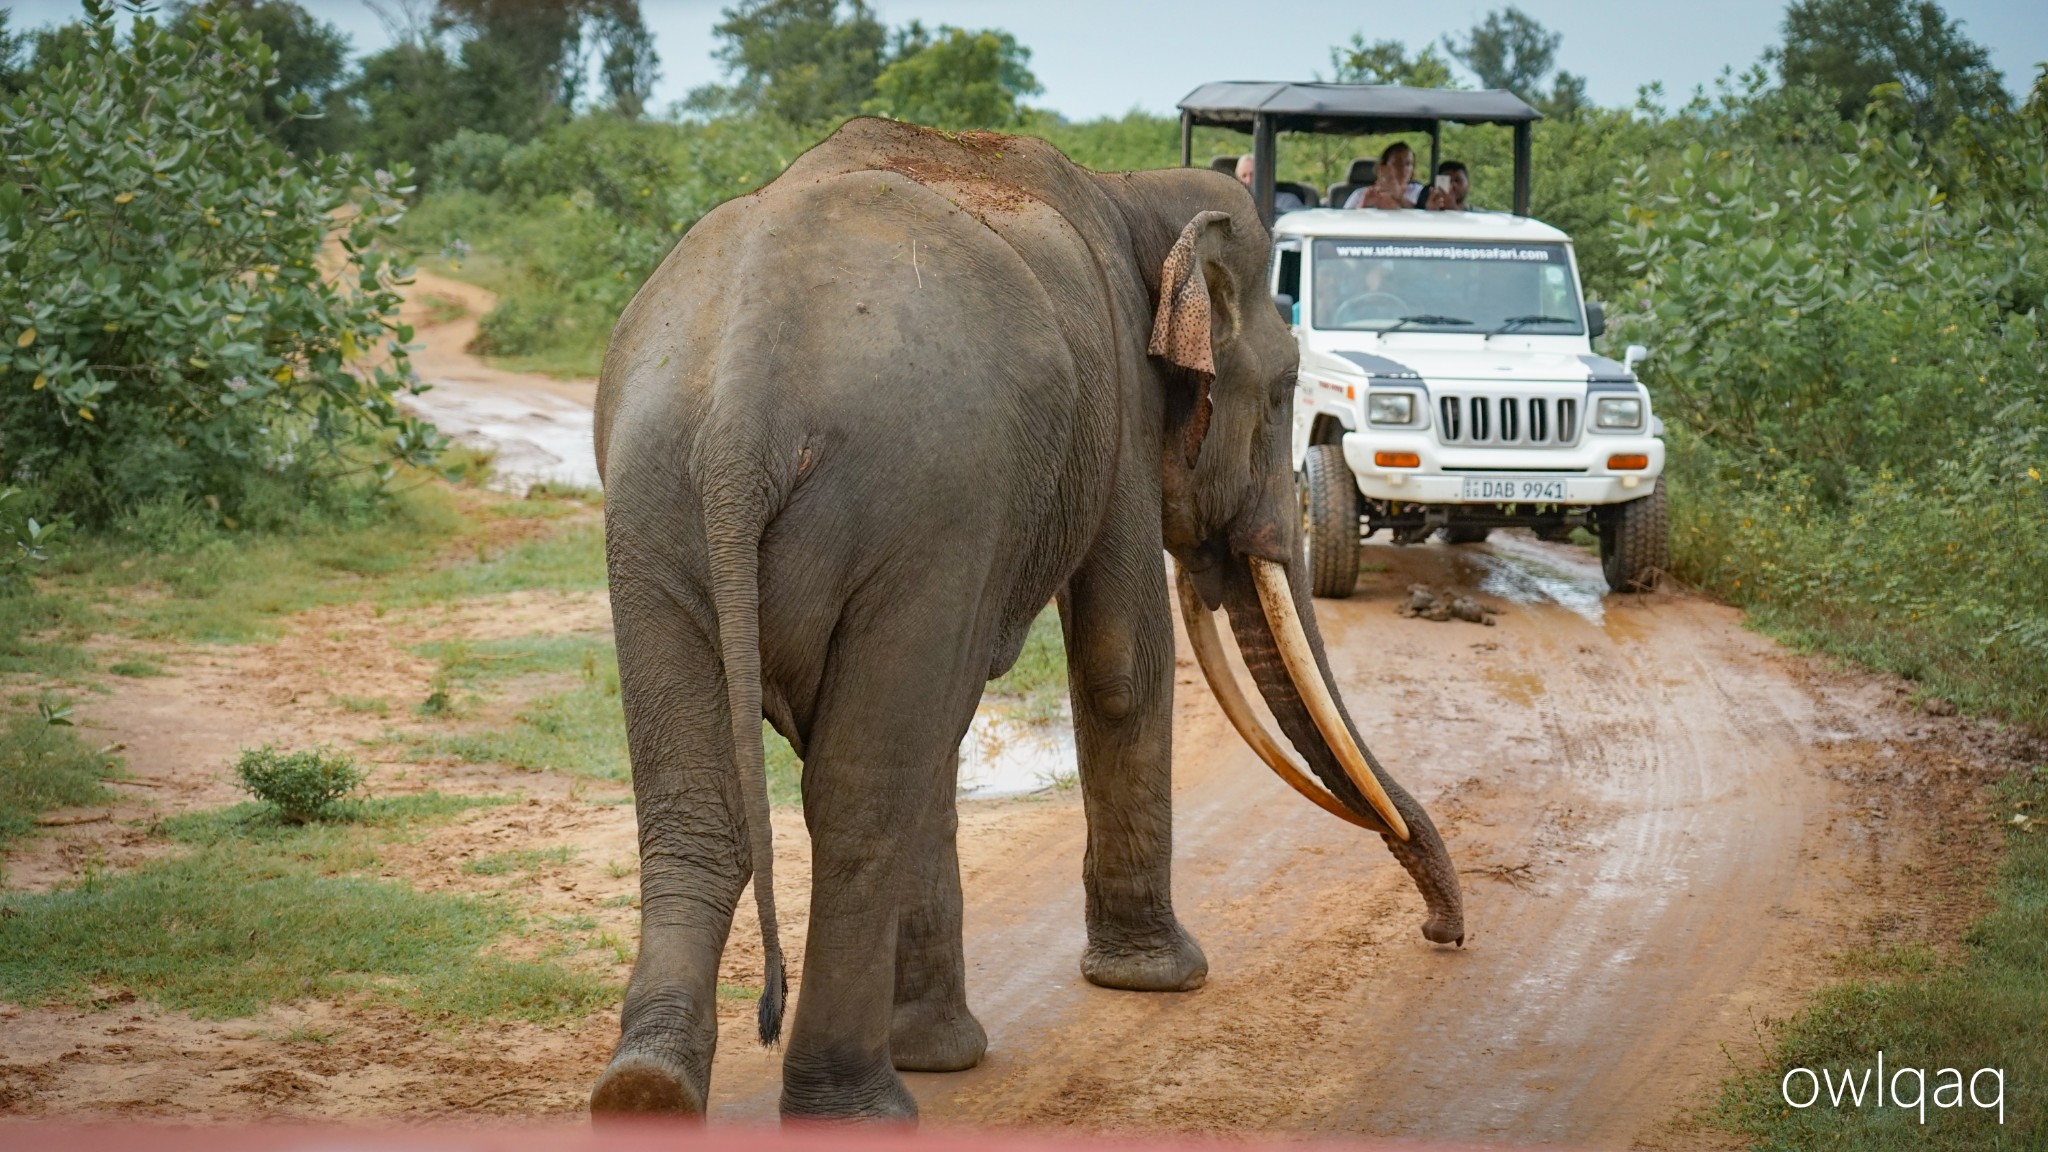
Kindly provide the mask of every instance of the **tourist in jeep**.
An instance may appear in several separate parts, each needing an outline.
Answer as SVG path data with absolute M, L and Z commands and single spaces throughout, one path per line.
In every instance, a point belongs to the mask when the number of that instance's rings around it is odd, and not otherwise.
M 1469 176 L 1465 165 L 1461 161 L 1449 160 L 1441 163 L 1437 169 L 1437 180 L 1428 190 L 1424 205 L 1427 209 L 1435 211 L 1468 211 Z
M 1303 209 L 1307 206 L 1295 192 L 1283 187 L 1276 187 L 1274 193 L 1274 209 L 1277 214 Z M 1248 153 L 1240 156 L 1236 162 L 1235 175 L 1239 182 L 1249 189 L 1254 188 L 1255 163 L 1254 156 Z
M 1369 208 L 1388 209 L 1404 209 L 1417 207 L 1421 186 L 1410 183 L 1415 161 L 1413 150 L 1405 143 L 1396 143 L 1387 147 L 1381 154 L 1377 163 L 1375 184 L 1353 191 L 1342 206 L 1347 209 Z

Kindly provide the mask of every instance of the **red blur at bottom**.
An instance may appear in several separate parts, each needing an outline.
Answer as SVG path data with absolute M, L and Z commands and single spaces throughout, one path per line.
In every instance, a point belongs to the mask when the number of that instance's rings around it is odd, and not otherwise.
M 0 1148 L 10 1152 L 310 1152 L 710 1152 L 878 1152 L 908 1148 L 926 1152 L 1253 1152 L 1262 1149 L 1398 1149 L 1402 1152 L 1450 1152 L 1454 1146 L 1346 1140 L 1303 1142 L 1203 1138 L 1118 1140 L 1004 1130 L 982 1131 L 902 1126 L 788 1123 L 780 1127 L 711 1126 L 689 1121 L 613 1121 L 594 1128 L 586 1122 L 542 1126 L 385 1128 L 280 1124 L 232 1127 L 62 1125 L 0 1122 Z

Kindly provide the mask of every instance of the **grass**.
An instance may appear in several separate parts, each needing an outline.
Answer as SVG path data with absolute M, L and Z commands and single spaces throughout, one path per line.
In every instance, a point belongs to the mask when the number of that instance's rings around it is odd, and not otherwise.
M 1753 604 L 1748 607 L 1747 621 L 1758 630 L 1800 651 L 1825 653 L 1915 682 L 1919 697 L 1944 699 L 1966 714 L 1995 716 L 2035 730 L 2048 730 L 2048 664 L 2026 651 L 1985 645 L 1980 630 L 1953 620 L 1922 617 L 1912 618 L 1871 605 L 1848 602 L 1803 601 L 1795 604 Z
M 242 1016 L 283 1000 L 360 994 L 387 998 L 428 1019 L 510 1018 L 545 1021 L 582 1015 L 612 1000 L 618 991 L 597 977 L 552 963 L 512 961 L 487 952 L 498 939 L 522 927 L 522 917 L 503 901 L 420 893 L 401 883 L 358 874 L 376 864 L 375 847 L 477 805 L 504 801 L 431 794 L 344 802 L 332 818 L 301 826 L 283 824 L 255 803 L 183 816 L 159 824 L 157 834 L 188 852 L 112 878 L 94 874 L 67 890 L 0 897 L 0 995 L 17 1003 L 91 1005 L 123 990 L 205 1018 Z
M 986 694 L 1013 699 L 1011 716 L 1026 723 L 1042 723 L 1057 718 L 1065 702 L 1068 685 L 1063 635 L 1057 608 L 1049 604 L 1034 620 L 1018 659 L 1010 670 L 987 686 Z
M 471 875 L 500 876 L 518 872 L 535 872 L 547 865 L 566 865 L 572 861 L 576 853 L 574 848 L 565 845 L 544 849 L 521 849 L 486 856 L 465 863 L 462 870 Z
M 2048 779 L 2048 766 L 2008 777 L 1997 791 L 1993 809 L 2007 828 L 2007 854 L 1991 893 L 1995 909 L 1967 930 L 1963 962 L 1943 967 L 1924 947 L 1852 954 L 1845 966 L 1851 977 L 1825 990 L 1780 1032 L 1772 1064 L 1729 1083 L 1714 1118 L 1764 1149 L 1826 1148 L 1873 1152 L 1901 1149 L 2034 1149 L 2048 1144 L 2048 1100 L 2037 1088 L 2048 1079 L 2048 981 L 2043 980 L 2043 957 L 2048 955 L 2048 819 Z M 1917 1112 L 1868 1106 L 1789 1108 L 1781 1097 L 1780 1079 L 1795 1067 L 1862 1072 L 1882 1050 L 1888 1069 L 1926 1068 L 1932 1090 L 1936 1070 L 1955 1067 L 1967 1078 L 1983 1067 L 2004 1069 L 2004 1125 L 1991 1113 L 1974 1107 L 1928 1108 L 1924 1128 Z M 1983 1096 L 1990 1097 L 1990 1077 L 1984 1078 Z M 1898 1090 L 1912 1093 L 1910 1078 Z
M 602 529 L 588 518 L 592 500 L 585 494 L 566 497 L 540 492 L 525 500 L 504 499 L 434 480 L 337 511 L 306 513 L 301 521 L 273 531 L 233 531 L 209 522 L 196 507 L 139 514 L 122 527 L 79 536 L 41 572 L 33 592 L 0 597 L 0 671 L 83 683 L 97 668 L 84 643 L 96 634 L 185 643 L 241 643 L 273 637 L 283 617 L 322 605 L 368 600 L 380 611 L 529 589 L 591 590 L 605 586 Z M 114 662 L 106 671 L 124 677 L 161 675 L 152 661 L 130 658 Z M 549 522 L 580 516 L 587 521 L 556 527 Z
M 593 523 L 570 526 L 541 538 L 524 541 L 501 552 L 478 555 L 474 563 L 447 566 L 413 573 L 407 579 L 391 582 L 376 598 L 386 606 L 409 606 L 534 589 L 574 591 L 601 590 L 606 586 L 602 526 Z M 559 516 L 586 508 L 581 502 L 544 497 L 502 507 L 501 516 L 520 514 Z
M 576 674 L 569 687 L 535 695 L 506 724 L 461 726 L 404 737 L 417 757 L 446 756 L 472 764 L 502 764 L 528 771 L 553 771 L 602 780 L 626 781 L 631 775 L 614 646 L 595 637 L 520 637 L 492 642 L 449 642 L 424 645 L 416 651 L 441 661 L 434 680 L 445 704 L 429 714 L 459 714 L 476 710 L 446 695 L 451 688 L 487 689 L 493 683 L 523 676 Z M 783 805 L 800 802 L 801 764 L 788 742 L 764 723 L 763 738 L 771 803 Z
M 111 798 L 102 782 L 118 773 L 118 759 L 95 750 L 70 727 L 49 723 L 39 714 L 19 714 L 8 717 L 0 727 L 0 847 L 32 830 L 37 815 L 55 808 L 95 804 Z

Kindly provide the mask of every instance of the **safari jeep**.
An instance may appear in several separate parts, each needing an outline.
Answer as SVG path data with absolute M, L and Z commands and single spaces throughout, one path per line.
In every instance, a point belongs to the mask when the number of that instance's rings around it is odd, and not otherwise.
M 1659 481 L 1665 454 L 1649 395 L 1627 365 L 1593 354 L 1588 340 L 1603 328 L 1600 305 L 1582 301 L 1569 237 L 1541 222 L 1501 213 L 1309 209 L 1281 216 L 1275 226 L 1274 291 L 1293 315 L 1301 353 L 1294 435 L 1309 563 L 1317 595 L 1345 597 L 1356 582 L 1360 536 L 1386 528 L 1395 543 L 1417 543 L 1433 532 L 1452 544 L 1482 542 L 1492 528 L 1520 526 L 1557 540 L 1581 526 L 1598 534 L 1606 582 L 1616 591 L 1647 587 L 1666 564 L 1666 515 Z
M 1252 135 L 1252 196 L 1273 230 L 1272 288 L 1277 306 L 1294 325 L 1301 352 L 1294 440 L 1308 562 L 1317 596 L 1347 597 L 1355 586 L 1362 540 L 1383 528 L 1397 544 L 1418 543 L 1435 533 L 1451 544 L 1482 542 L 1494 528 L 1524 527 L 1555 541 L 1582 527 L 1597 535 L 1606 582 L 1615 591 L 1649 588 L 1668 562 L 1661 424 L 1632 368 L 1648 351 L 1632 344 L 1620 364 L 1593 353 L 1591 341 L 1605 329 L 1600 304 L 1583 300 L 1570 237 L 1529 217 L 1530 125 L 1541 115 L 1513 94 L 1352 85 L 1230 82 L 1204 85 L 1182 101 L 1182 163 L 1191 164 L 1194 128 L 1220 126 Z M 1282 131 L 1340 134 L 1427 133 L 1434 173 L 1443 122 L 1504 125 L 1514 129 L 1513 212 L 1338 209 L 1345 192 L 1372 179 L 1372 161 L 1354 161 L 1347 182 L 1327 190 L 1287 183 L 1290 199 L 1310 206 L 1275 217 L 1276 134 Z

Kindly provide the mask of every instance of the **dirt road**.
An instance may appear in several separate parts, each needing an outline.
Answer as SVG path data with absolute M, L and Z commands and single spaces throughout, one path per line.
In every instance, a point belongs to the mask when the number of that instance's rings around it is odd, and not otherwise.
M 595 381 L 566 380 L 502 370 L 485 363 L 466 351 L 477 335 L 479 320 L 495 305 L 495 296 L 485 289 L 422 270 L 417 272 L 401 317 L 416 328 L 423 346 L 412 355 L 414 370 L 431 389 L 405 403 L 457 441 L 494 451 L 493 473 L 503 486 L 514 488 L 541 481 L 583 488 L 599 487 L 591 440 Z
M 1570 547 L 1502 535 L 1482 546 L 1373 547 L 1356 596 L 1317 606 L 1340 685 L 1378 755 L 1434 813 L 1467 882 L 1469 939 L 1463 949 L 1434 948 L 1420 938 L 1421 902 L 1379 842 L 1312 809 L 1274 779 L 1230 731 L 1183 652 L 1176 726 L 1176 902 L 1211 961 L 1209 985 L 1191 994 L 1143 995 L 1095 989 L 1080 978 L 1082 809 L 1072 790 L 961 804 L 971 1003 L 990 1032 L 990 1058 L 971 1073 L 910 1077 L 928 1123 L 1215 1131 L 1262 1130 L 1620 1146 L 1714 1147 L 1727 1138 L 1683 1120 L 1737 1063 L 1757 1059 L 1763 1027 L 1800 1003 L 1848 947 L 1949 939 L 1976 909 L 1955 857 L 1932 858 L 1928 831 L 1969 807 L 1992 762 L 1974 725 L 1909 709 L 1901 685 L 1825 669 L 1744 629 L 1735 610 L 1680 593 L 1606 599 L 1592 558 Z M 329 1116 L 576 1115 L 617 1029 L 609 1012 L 556 1028 L 435 1029 L 365 1005 L 296 1005 L 220 1025 L 136 1005 L 120 1011 L 0 1008 L 0 1111 L 217 1117 L 290 1114 Z M 232 800 L 226 763 L 235 746 L 295 731 L 338 740 L 417 723 L 349 716 L 332 705 L 335 691 L 421 696 L 431 669 L 409 654 L 422 639 L 604 631 L 603 599 L 515 596 L 472 600 L 459 611 L 385 617 L 347 606 L 306 613 L 277 644 L 209 650 L 91 706 L 93 724 L 130 743 L 131 770 L 150 784 L 109 822 L 57 831 L 9 861 L 13 884 L 48 887 L 88 854 L 117 866 L 142 858 L 148 817 Z M 376 766 L 376 786 L 526 794 L 527 806 L 487 810 L 433 833 L 385 868 L 423 888 L 489 890 L 459 862 L 484 849 L 562 844 L 575 854 L 519 890 L 536 913 L 586 916 L 633 939 L 632 876 L 602 864 L 632 854 L 632 813 L 585 784 L 476 765 L 426 770 L 394 761 Z M 752 1004 L 726 1003 L 712 1088 L 716 1121 L 768 1121 L 775 1115 L 779 1057 L 750 1043 Z M 494 373 L 467 359 L 458 319 L 426 328 L 422 372 L 532 409 L 535 394 L 577 400 L 579 386 Z M 808 864 L 800 813 L 780 810 L 776 830 L 784 934 L 800 965 Z M 1412 582 L 1465 590 L 1504 610 L 1495 627 L 1399 618 L 1393 608 Z M 749 902 L 742 902 L 723 979 L 758 981 L 758 950 Z M 287 1042 L 310 1018 L 340 1037 L 314 1045 Z
M 1279 1129 L 1459 1140 L 1698 1144 L 1707 1134 L 1669 1122 L 1729 1073 L 1723 1045 L 1754 1055 L 1758 1029 L 1825 976 L 1828 955 L 1863 932 L 1853 897 L 1912 850 L 1854 811 L 1838 775 L 1887 759 L 1917 721 L 1891 705 L 1892 691 L 1854 678 L 1823 676 L 1743 628 L 1734 610 L 1680 595 L 1601 599 L 1599 570 L 1583 552 L 1512 537 L 1474 548 L 1371 549 L 1374 572 L 1351 600 L 1317 605 L 1342 688 L 1383 760 L 1430 804 L 1467 879 L 1470 937 L 1461 951 L 1421 940 L 1422 905 L 1383 848 L 1294 798 L 1233 736 L 1183 656 L 1176 765 L 1176 904 L 1212 961 L 1208 986 L 1192 994 L 1147 996 L 1098 990 L 1079 980 L 1081 814 L 1015 831 L 966 882 L 971 1002 L 991 1034 L 990 1060 L 969 1074 L 912 1078 L 929 1123 L 1222 1130 Z M 727 1117 L 773 1115 L 773 1062 L 728 1041 L 714 1077 L 714 1101 Z M 1494 628 L 1400 619 L 1393 608 L 1412 582 L 1472 590 L 1507 609 Z

